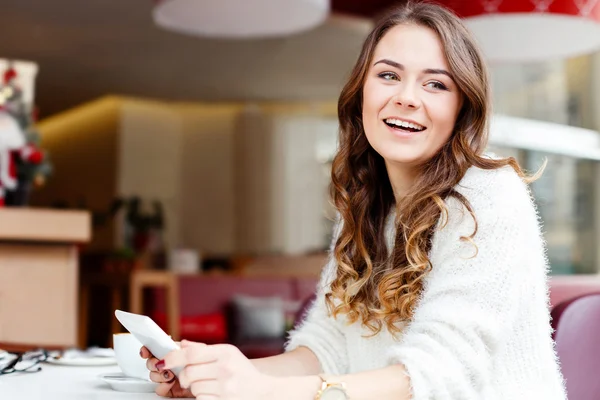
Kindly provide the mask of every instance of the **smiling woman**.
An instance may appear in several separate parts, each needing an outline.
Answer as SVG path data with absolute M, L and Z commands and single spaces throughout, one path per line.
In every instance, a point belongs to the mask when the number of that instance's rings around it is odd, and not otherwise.
M 461 104 L 462 96 L 450 73 L 442 45 L 437 35 L 433 30 L 414 25 L 399 25 L 391 29 L 380 41 L 373 56 L 375 62 L 369 67 L 363 90 L 363 123 L 366 136 L 372 147 L 385 159 L 388 171 L 415 167 L 430 159 L 448 140 L 452 132 Z
M 339 215 L 328 263 L 324 269 L 315 300 L 304 321 L 292 332 L 284 355 L 249 361 L 234 347 L 226 345 L 209 346 L 187 342 L 160 362 L 148 355 L 152 378 L 162 383 L 159 393 L 193 395 L 198 399 L 261 399 L 320 400 L 353 399 L 437 400 L 524 399 L 564 400 L 566 396 L 552 341 L 548 307 L 545 251 L 535 208 L 527 185 L 533 178 L 525 176 L 514 158 L 502 159 L 484 153 L 488 138 L 489 86 L 485 64 L 475 42 L 459 18 L 440 6 L 411 2 L 383 17 L 368 37 L 338 103 L 340 128 L 339 148 L 332 165 L 332 198 Z M 179 381 L 167 370 L 184 366 Z

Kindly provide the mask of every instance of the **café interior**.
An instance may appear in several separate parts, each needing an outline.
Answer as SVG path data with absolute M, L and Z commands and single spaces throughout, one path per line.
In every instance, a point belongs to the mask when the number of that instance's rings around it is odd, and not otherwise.
M 234 344 L 250 359 L 283 353 L 288 331 L 296 325 L 313 298 L 322 269 L 328 258 L 336 213 L 329 196 L 332 161 L 338 145 L 337 97 L 377 16 L 401 1 L 319 0 L 203 1 L 67 0 L 3 1 L 4 23 L 0 25 L 0 137 L 17 126 L 26 140 L 12 148 L 0 139 L 0 156 L 19 153 L 14 165 L 0 162 L 0 366 L 3 354 L 25 354 L 32 351 L 79 351 L 113 349 L 113 335 L 127 331 L 113 315 L 117 309 L 149 316 L 175 340 Z M 561 359 L 570 400 L 600 399 L 600 387 L 595 376 L 600 364 L 600 262 L 600 2 L 572 0 L 475 0 L 467 2 L 440 0 L 464 19 L 481 45 L 490 67 L 493 102 L 488 151 L 515 159 L 529 172 L 548 162 L 543 175 L 529 186 L 542 222 L 549 266 L 549 304 L 558 354 L 581 354 L 577 361 Z M 7 381 L 0 373 L 0 392 L 14 393 L 27 385 L 26 379 Z M 9 169 L 17 168 L 15 186 L 5 180 Z M 40 373 L 59 373 L 44 364 Z

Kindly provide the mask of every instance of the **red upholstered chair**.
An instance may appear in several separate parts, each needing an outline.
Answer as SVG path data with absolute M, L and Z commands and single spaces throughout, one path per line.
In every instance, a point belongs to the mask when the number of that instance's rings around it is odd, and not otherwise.
M 555 337 L 557 353 L 560 360 L 562 372 L 566 381 L 567 392 L 569 400 L 600 400 L 600 380 L 598 376 L 600 372 L 600 294 L 589 294 L 568 301 L 564 304 L 557 305 L 553 311 L 554 323 L 556 327 Z
M 318 281 L 318 277 L 260 276 L 249 277 L 236 275 L 182 275 L 177 277 L 180 329 L 180 337 L 206 343 L 221 343 L 226 342 L 236 344 L 249 358 L 258 358 L 274 355 L 283 352 L 286 336 L 261 339 L 256 338 L 250 339 L 240 334 L 239 318 L 242 314 L 233 306 L 232 301 L 237 294 L 257 298 L 279 297 L 286 305 L 286 323 L 289 317 L 295 321 L 297 304 L 306 304 L 305 300 L 313 295 Z M 144 311 L 166 329 L 167 313 L 165 302 L 166 291 L 162 287 L 152 288 Z
M 559 321 L 564 311 L 575 301 L 590 294 L 591 293 L 585 294 L 581 294 L 568 299 L 554 306 L 551 310 L 551 326 L 553 330 L 552 336 L 555 340 Z

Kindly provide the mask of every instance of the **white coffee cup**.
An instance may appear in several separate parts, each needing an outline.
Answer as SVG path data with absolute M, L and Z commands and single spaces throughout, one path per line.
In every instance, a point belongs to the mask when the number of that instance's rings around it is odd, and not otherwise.
M 146 366 L 146 360 L 141 357 L 140 352 L 142 345 L 131 333 L 119 333 L 113 335 L 113 346 L 117 362 L 118 365 L 126 376 L 147 380 L 149 380 L 149 371 Z

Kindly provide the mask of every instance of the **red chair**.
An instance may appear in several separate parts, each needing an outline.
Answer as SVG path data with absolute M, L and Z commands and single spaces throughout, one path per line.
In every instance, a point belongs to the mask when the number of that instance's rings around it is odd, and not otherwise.
M 561 302 L 553 307 L 551 310 L 551 326 L 553 331 L 552 338 L 555 339 L 556 337 L 556 333 L 560 319 L 564 311 L 575 301 L 590 294 L 591 293 L 586 293 L 588 294 L 578 295 Z M 591 294 L 596 294 L 595 292 Z
M 588 294 L 575 299 L 568 300 L 565 305 L 557 305 L 556 310 L 553 310 L 556 328 L 555 337 L 557 354 L 559 358 L 563 375 L 566 381 L 568 400 L 600 400 L 600 294 Z

